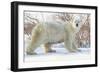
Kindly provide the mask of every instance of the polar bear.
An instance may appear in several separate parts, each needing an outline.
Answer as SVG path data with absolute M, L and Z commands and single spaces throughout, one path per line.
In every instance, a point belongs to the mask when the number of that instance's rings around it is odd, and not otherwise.
M 26 52 L 28 55 L 32 55 L 36 54 L 34 51 L 36 48 L 42 44 L 44 44 L 45 50 L 46 53 L 51 52 L 56 52 L 56 51 L 51 49 L 51 45 L 55 43 L 65 42 L 64 43 L 64 47 L 70 52 L 74 52 L 78 51 L 76 42 L 75 37 L 76 33 L 78 32 L 80 27 L 78 23 L 77 25 L 74 21 L 75 20 L 70 20 L 72 21 L 62 22 L 48 22 L 42 23 L 42 22 L 35 26 L 34 29 L 33 29 L 31 34 L 32 34 L 30 43 L 29 44 L 27 48 L 26 47 Z

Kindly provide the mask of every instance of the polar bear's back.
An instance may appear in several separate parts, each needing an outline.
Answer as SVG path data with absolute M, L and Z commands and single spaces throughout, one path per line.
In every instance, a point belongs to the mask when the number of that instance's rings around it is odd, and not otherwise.
M 46 23 L 42 26 L 45 27 L 45 32 L 47 33 L 47 37 L 46 37 L 49 43 L 50 42 L 59 42 L 63 40 L 64 40 L 65 26 L 65 24 L 57 22 L 53 23 L 54 22 L 44 22 Z
M 58 33 L 62 32 L 63 33 L 64 32 L 65 24 L 64 23 L 54 22 L 55 23 L 51 22 L 45 22 L 44 26 L 46 30 L 46 31 L 50 32 L 48 31 L 53 31 L 55 34 L 55 32 Z

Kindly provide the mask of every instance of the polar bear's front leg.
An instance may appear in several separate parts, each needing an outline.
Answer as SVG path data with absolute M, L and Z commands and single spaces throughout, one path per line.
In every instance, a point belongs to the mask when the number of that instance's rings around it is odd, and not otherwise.
M 74 40 L 72 45 L 72 49 L 73 48 L 77 51 L 78 51 L 78 47 L 76 41 Z
M 76 52 L 77 50 L 77 49 L 74 38 L 75 38 L 74 34 L 73 36 L 72 33 L 71 33 L 67 35 L 65 35 L 64 40 L 64 44 L 66 49 L 70 52 Z

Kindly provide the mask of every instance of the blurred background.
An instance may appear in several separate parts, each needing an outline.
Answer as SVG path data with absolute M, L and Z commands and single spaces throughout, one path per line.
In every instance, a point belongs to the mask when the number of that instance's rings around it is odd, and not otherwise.
M 77 22 L 80 26 L 80 23 L 82 25 L 80 30 L 79 31 L 76 35 L 76 40 L 78 44 L 78 47 L 81 48 L 90 48 L 90 14 L 76 13 L 69 13 L 65 12 L 67 13 L 63 12 L 59 12 L 61 13 L 55 12 L 40 12 L 28 11 L 24 11 L 24 27 L 25 41 L 32 39 L 29 37 L 31 37 L 31 33 L 32 29 L 34 29 L 35 26 L 39 24 L 37 23 L 46 22 L 44 21 L 49 21 L 56 22 L 54 21 L 59 22 L 63 22 L 70 21 L 74 16 L 75 22 L 76 24 Z

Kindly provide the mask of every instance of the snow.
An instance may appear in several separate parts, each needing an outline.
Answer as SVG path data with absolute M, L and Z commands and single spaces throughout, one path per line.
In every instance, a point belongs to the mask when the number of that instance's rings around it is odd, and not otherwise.
M 67 52 L 69 51 L 67 50 L 66 49 L 61 47 L 60 48 L 56 48 L 54 47 L 51 49 L 56 50 L 56 52 L 50 53 L 45 53 L 44 49 L 40 47 L 39 47 L 34 51 L 38 54 L 36 55 L 25 55 L 24 61 L 27 62 L 35 62 L 39 61 L 43 62 L 52 61 L 65 61 L 65 60 L 69 61 L 72 60 L 70 61 L 75 60 L 83 60 L 90 59 L 90 48 L 79 48 L 79 51 L 74 53 Z
M 41 60 L 41 62 L 56 61 L 70 61 L 85 60 L 90 60 L 91 58 L 91 49 L 89 48 L 78 48 L 78 51 L 77 52 L 73 52 L 73 53 L 68 52 L 68 50 L 64 48 L 64 43 L 58 43 L 60 44 L 55 44 L 51 46 L 52 50 L 55 50 L 56 52 L 45 53 L 45 50 L 43 46 L 42 45 L 36 48 L 35 52 L 38 54 L 34 55 L 28 55 L 24 53 L 25 54 L 23 58 L 24 58 L 24 62 L 40 62 Z M 30 40 L 29 41 L 29 36 L 26 36 L 25 34 L 25 47 L 28 45 Z

